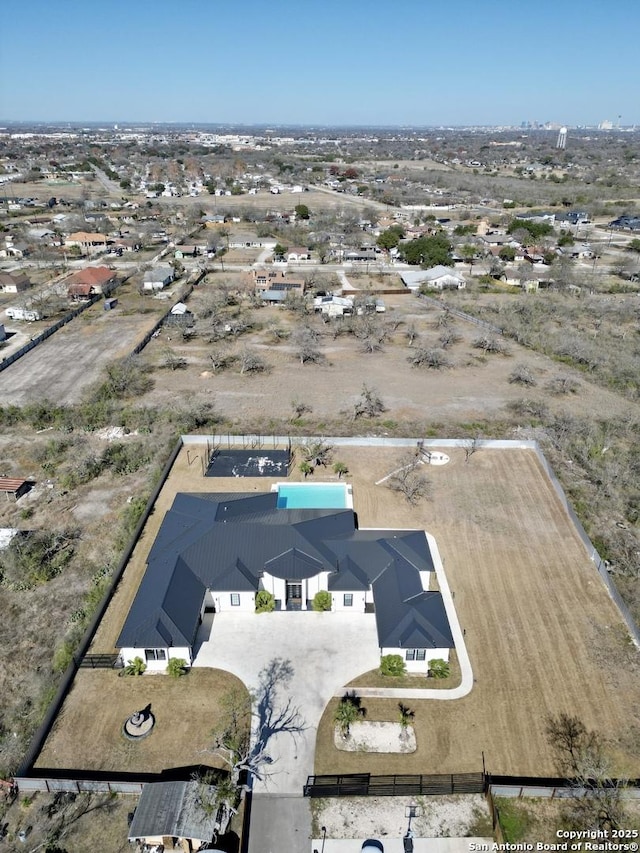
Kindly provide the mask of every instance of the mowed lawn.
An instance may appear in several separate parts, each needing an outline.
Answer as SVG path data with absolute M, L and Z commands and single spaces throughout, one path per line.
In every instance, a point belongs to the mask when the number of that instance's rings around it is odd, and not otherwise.
M 452 461 L 444 467 L 423 469 L 432 482 L 433 499 L 414 509 L 382 487 L 372 486 L 392 451 L 356 449 L 346 455 L 354 484 L 354 500 L 361 527 L 423 525 L 436 537 L 465 637 L 474 672 L 475 686 L 469 696 L 456 701 L 411 700 L 406 703 L 414 710 L 419 751 L 411 755 L 391 756 L 341 752 L 333 748 L 333 701 L 326 710 L 319 728 L 316 753 L 316 773 L 357 772 L 451 773 L 481 770 L 483 752 L 488 771 L 501 774 L 556 775 L 556 768 L 544 732 L 548 714 L 573 713 L 607 740 L 619 773 L 640 776 L 640 726 L 637 698 L 640 694 L 639 657 L 605 588 L 534 453 L 527 450 L 480 450 L 465 464 L 463 450 L 448 451 Z M 362 699 L 370 720 L 397 720 L 398 700 Z
M 35 763 L 36 770 L 44 768 L 70 768 L 94 771 L 111 771 L 157 773 L 167 768 L 186 767 L 197 765 L 224 767 L 211 751 L 212 733 L 221 721 L 221 701 L 233 690 L 243 690 L 242 684 L 234 675 L 217 670 L 195 669 L 178 679 L 163 675 L 119 677 L 117 671 L 82 669 L 77 674 L 52 731 Z M 145 738 L 136 742 L 128 741 L 122 734 L 123 723 L 134 712 L 149 705 L 156 720 L 155 729 Z
M 333 748 L 332 701 L 319 724 L 315 772 L 436 773 L 479 771 L 484 755 L 488 771 L 507 774 L 550 775 L 557 773 L 544 733 L 547 715 L 563 712 L 580 716 L 587 727 L 606 735 L 619 772 L 640 777 L 640 724 L 637 701 L 640 690 L 639 654 L 629 639 L 621 619 L 534 452 L 524 449 L 478 450 L 466 465 L 462 449 L 447 450 L 452 459 L 446 466 L 421 468 L 431 482 L 431 498 L 415 507 L 377 481 L 397 467 L 405 452 L 394 448 L 337 447 L 334 457 L 347 465 L 360 527 L 425 528 L 436 537 L 469 651 L 475 679 L 473 691 L 460 701 L 410 700 L 418 741 L 418 752 L 400 757 L 341 752 Z M 222 674 L 199 670 L 176 682 L 166 677 L 118 678 L 112 672 L 81 671 L 36 766 L 152 770 L 201 762 L 225 683 Z M 206 449 L 195 445 L 181 452 L 93 644 L 92 652 L 111 651 L 144 569 L 146 554 L 163 516 L 177 491 L 268 491 L 273 480 L 202 478 L 199 455 Z M 124 717 L 150 702 L 158 704 L 158 731 L 134 750 L 118 734 Z M 397 720 L 398 700 L 363 699 L 369 719 Z M 331 469 L 319 469 L 312 479 L 335 480 Z

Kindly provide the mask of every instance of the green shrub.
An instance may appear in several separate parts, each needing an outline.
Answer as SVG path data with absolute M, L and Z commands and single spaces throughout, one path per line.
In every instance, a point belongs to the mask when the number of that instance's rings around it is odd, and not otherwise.
M 406 665 L 401 655 L 395 654 L 389 654 L 381 657 L 380 667 L 380 671 L 383 676 L 399 677 L 404 675 L 406 671 Z
M 332 595 L 327 591 L 321 590 L 315 594 L 312 604 L 312 609 L 317 612 L 326 611 L 330 611 L 332 607 Z
M 126 665 L 119 673 L 120 676 L 140 676 L 146 671 L 147 667 L 146 663 L 138 655 L 132 660 L 128 661 Z
M 255 609 L 256 613 L 271 612 L 275 609 L 275 596 L 267 590 L 259 590 L 255 599 Z
M 188 668 L 187 660 L 180 658 L 171 658 L 168 663 L 166 670 L 167 674 L 173 678 L 178 678 L 187 674 Z
M 434 659 L 429 662 L 429 668 L 428 672 L 431 677 L 441 679 L 450 677 L 450 666 L 448 662 L 442 659 Z

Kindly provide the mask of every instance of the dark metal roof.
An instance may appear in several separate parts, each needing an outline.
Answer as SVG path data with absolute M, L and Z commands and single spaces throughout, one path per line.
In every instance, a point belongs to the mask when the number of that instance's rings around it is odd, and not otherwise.
M 194 642 L 206 589 L 216 592 L 256 592 L 264 572 L 281 579 L 302 580 L 327 571 L 330 591 L 362 591 L 374 584 L 374 598 L 385 638 L 404 613 L 403 606 L 424 593 L 419 571 L 433 571 L 433 562 L 423 530 L 357 530 L 353 510 L 319 509 L 277 509 L 277 493 L 178 494 L 164 519 L 149 555 L 147 569 L 117 642 L 119 648 L 191 646 Z M 390 583 L 389 576 L 394 575 L 394 595 L 375 593 Z
M 150 837 L 178 837 L 197 840 L 211 841 L 215 830 L 217 810 L 205 809 L 202 805 L 203 797 L 207 802 L 213 802 L 216 790 L 214 786 L 202 786 L 197 782 L 162 782 L 145 784 L 129 828 L 128 839 L 132 840 Z
M 452 648 L 454 643 L 441 593 L 424 591 L 415 572 L 391 562 L 372 584 L 376 613 L 376 622 L 380 648 Z

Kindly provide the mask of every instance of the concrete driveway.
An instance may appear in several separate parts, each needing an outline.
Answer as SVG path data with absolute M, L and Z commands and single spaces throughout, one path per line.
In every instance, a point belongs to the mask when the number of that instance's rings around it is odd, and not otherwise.
M 256 780 L 253 787 L 254 793 L 301 795 L 307 776 L 313 774 L 316 732 L 319 721 L 328 701 L 346 684 L 358 675 L 379 666 L 379 652 L 374 614 L 320 613 L 306 612 L 242 613 L 221 613 L 205 617 L 198 636 L 197 652 L 193 665 L 220 668 L 231 672 L 240 678 L 251 691 L 257 690 L 260 672 L 277 657 L 290 661 L 293 672 L 290 682 L 279 689 L 280 705 L 290 697 L 304 721 L 304 729 L 298 734 L 278 733 L 270 740 L 268 752 L 273 759 L 270 776 L 266 781 Z

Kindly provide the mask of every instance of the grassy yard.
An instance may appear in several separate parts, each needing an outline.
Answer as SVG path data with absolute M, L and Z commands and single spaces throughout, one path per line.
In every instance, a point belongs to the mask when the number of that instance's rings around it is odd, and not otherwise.
M 217 670 L 195 669 L 182 678 L 175 679 L 162 675 L 119 677 L 115 670 L 79 670 L 51 733 L 35 763 L 36 770 L 43 768 L 68 768 L 88 770 L 157 773 L 167 768 L 203 765 L 222 767 L 221 761 L 209 751 L 212 731 L 219 724 L 222 713 L 221 703 L 231 690 L 244 690 L 242 683 L 229 673 Z M 156 719 L 155 728 L 149 736 L 139 742 L 127 741 L 121 733 L 122 726 L 128 715 L 149 705 Z

